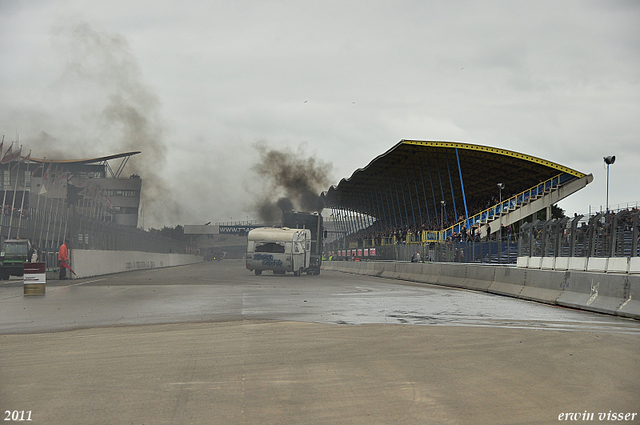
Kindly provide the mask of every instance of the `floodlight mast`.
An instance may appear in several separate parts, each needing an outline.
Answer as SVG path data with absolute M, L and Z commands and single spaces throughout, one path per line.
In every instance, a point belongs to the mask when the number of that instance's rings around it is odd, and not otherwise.
M 609 203 L 608 199 L 609 195 L 609 169 L 610 165 L 614 163 L 616 158 L 614 157 L 616 156 L 608 156 L 603 158 L 605 163 L 607 166 L 607 178 L 606 199 L 606 207 L 607 213 L 609 210 Z
M 499 186 L 500 194 L 500 204 L 502 201 L 502 195 L 501 195 L 503 188 L 504 190 L 505 184 L 502 182 L 498 183 L 497 184 L 498 188 Z
M 499 200 L 499 218 L 500 222 L 499 234 L 500 242 L 502 239 L 502 214 L 503 210 L 502 203 L 502 190 L 503 190 L 505 186 L 504 182 L 499 182 L 501 183 L 497 183 L 497 185 L 500 191 Z

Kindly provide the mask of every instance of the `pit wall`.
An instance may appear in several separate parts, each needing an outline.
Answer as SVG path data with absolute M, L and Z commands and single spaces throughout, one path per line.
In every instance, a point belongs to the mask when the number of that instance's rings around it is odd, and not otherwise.
M 520 267 L 498 266 L 452 263 L 367 262 L 332 262 L 326 261 L 322 263 L 324 269 L 438 285 L 475 290 L 607 314 L 640 319 L 640 274 L 626 273 L 604 273 L 584 270 L 548 270 Z
M 196 263 L 204 261 L 202 257 L 191 254 L 168 254 L 132 251 L 120 251 L 82 250 L 74 249 L 71 251 L 70 266 L 79 278 L 89 277 L 143 269 L 149 269 L 176 266 Z

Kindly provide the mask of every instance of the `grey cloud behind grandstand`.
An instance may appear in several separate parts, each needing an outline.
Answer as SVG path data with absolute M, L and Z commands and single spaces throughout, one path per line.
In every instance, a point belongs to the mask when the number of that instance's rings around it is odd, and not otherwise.
M 37 156 L 95 157 L 132 149 L 143 151 L 130 162 L 153 187 L 156 226 L 253 219 L 256 193 L 263 187 L 253 167 L 260 159 L 257 142 L 272 149 L 293 150 L 331 165 L 329 179 L 334 185 L 403 139 L 457 141 L 506 149 L 546 159 L 595 176 L 593 183 L 559 204 L 569 213 L 595 211 L 605 204 L 606 176 L 603 156 L 616 155 L 616 163 L 611 166 L 609 201 L 611 205 L 640 202 L 637 167 L 640 162 L 640 6 L 635 2 L 514 2 L 226 1 L 179 3 L 167 1 L 42 1 L 0 3 L 0 129 L 7 142 L 16 138 Z

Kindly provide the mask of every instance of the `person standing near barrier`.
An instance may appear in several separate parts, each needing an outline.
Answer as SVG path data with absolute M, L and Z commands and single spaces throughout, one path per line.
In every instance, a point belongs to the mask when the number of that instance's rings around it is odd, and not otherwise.
M 37 245 L 34 244 L 32 247 L 32 251 L 30 257 L 30 262 L 34 263 L 38 262 L 39 258 L 38 248 Z
M 67 279 L 66 274 L 66 270 L 68 266 L 69 257 L 68 254 L 68 241 L 65 240 L 59 249 L 58 255 L 59 267 L 59 280 L 63 280 Z

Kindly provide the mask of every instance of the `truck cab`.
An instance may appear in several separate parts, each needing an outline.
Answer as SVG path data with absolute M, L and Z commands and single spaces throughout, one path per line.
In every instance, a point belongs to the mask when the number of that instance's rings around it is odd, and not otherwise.
M 24 268 L 23 264 L 30 261 L 32 253 L 32 247 L 30 241 L 27 239 L 6 239 L 3 243 L 0 249 L 0 280 L 7 280 L 11 276 L 23 276 L 24 272 Z

